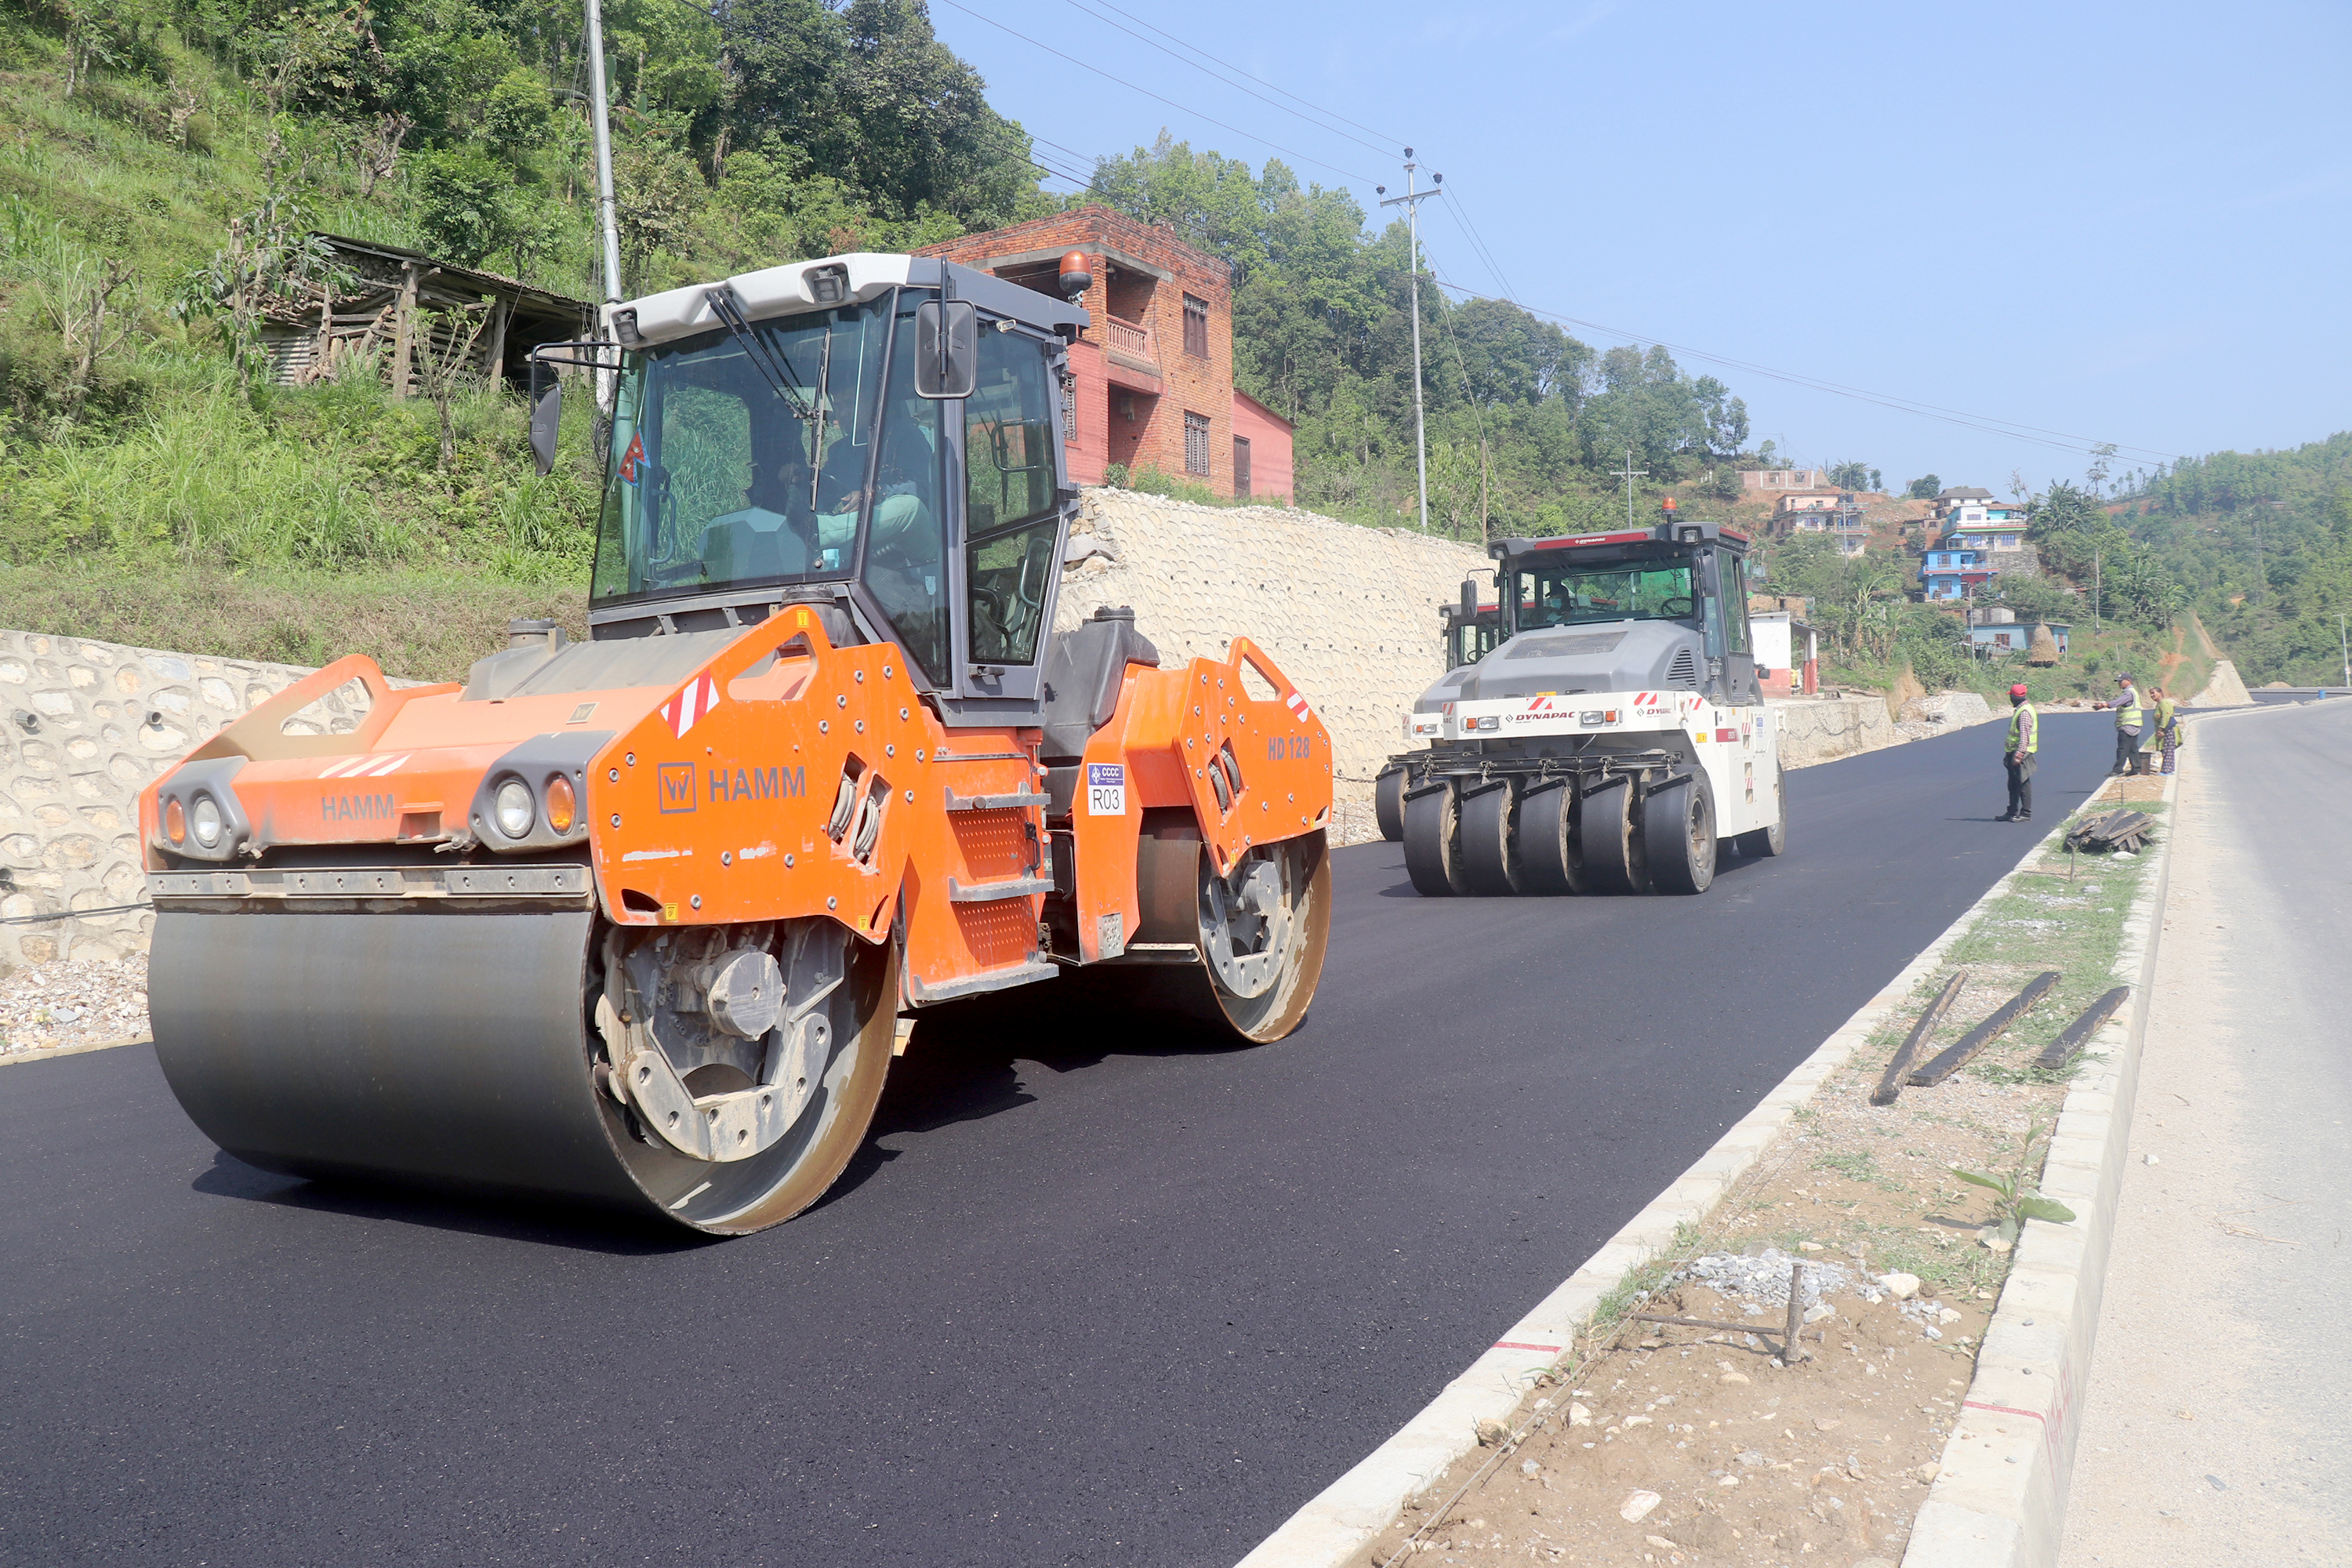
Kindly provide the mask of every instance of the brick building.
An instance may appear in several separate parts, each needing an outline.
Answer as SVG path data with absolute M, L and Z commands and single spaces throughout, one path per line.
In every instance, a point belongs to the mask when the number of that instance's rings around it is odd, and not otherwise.
M 1091 204 L 1066 213 L 924 247 L 919 254 L 943 258 L 1057 297 L 1061 258 L 1074 250 L 1086 254 L 1092 282 L 1079 301 L 1093 321 L 1070 352 L 1075 384 L 1068 405 L 1069 468 L 1077 483 L 1100 484 L 1110 464 L 1134 469 L 1150 466 L 1224 494 L 1258 496 L 1287 504 L 1292 495 L 1292 426 L 1234 386 L 1230 274 L 1223 263 L 1177 240 L 1171 233 Z

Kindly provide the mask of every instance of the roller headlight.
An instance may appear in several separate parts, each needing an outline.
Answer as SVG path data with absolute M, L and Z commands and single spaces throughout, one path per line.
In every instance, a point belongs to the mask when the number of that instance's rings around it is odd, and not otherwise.
M 494 809 L 495 819 L 500 831 L 511 838 L 520 839 L 529 835 L 534 824 L 537 805 L 529 788 L 521 780 L 510 779 L 501 784 L 496 792 Z
M 546 814 L 550 829 L 560 835 L 571 832 L 576 819 L 576 798 L 572 785 L 567 778 L 558 775 L 549 781 L 546 792 Z
M 217 847 L 222 838 L 224 824 L 222 814 L 215 801 L 209 795 L 198 794 L 188 814 L 190 830 L 197 845 L 207 850 Z

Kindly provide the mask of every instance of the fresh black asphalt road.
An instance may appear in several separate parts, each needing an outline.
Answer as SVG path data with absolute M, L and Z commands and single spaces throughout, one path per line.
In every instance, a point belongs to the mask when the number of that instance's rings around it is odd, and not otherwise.
M 781 1229 L 728 1243 L 688 1242 L 558 1214 L 305 1185 L 220 1156 L 180 1114 L 145 1047 L 0 1068 L 0 1563 L 1228 1564 L 1389 1434 L 1719 1136 L 2095 785 L 2113 752 L 2105 714 L 2046 718 L 2036 827 L 2000 825 L 2000 730 L 1991 725 L 1791 773 L 1790 854 L 1732 865 L 1696 900 L 1421 900 L 1390 844 L 1337 852 L 1337 917 L 1321 992 L 1303 1029 L 1272 1047 L 1218 1052 L 1112 1017 L 925 1024 L 896 1073 L 868 1149 L 826 1203 Z

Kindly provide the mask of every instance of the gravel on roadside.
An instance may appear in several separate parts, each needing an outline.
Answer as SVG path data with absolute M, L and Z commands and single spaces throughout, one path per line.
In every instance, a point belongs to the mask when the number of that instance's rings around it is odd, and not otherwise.
M 117 960 L 61 960 L 26 966 L 0 979 L 0 1058 L 9 1059 L 57 1050 L 145 1037 L 149 1032 L 146 988 L 147 960 L 142 953 Z

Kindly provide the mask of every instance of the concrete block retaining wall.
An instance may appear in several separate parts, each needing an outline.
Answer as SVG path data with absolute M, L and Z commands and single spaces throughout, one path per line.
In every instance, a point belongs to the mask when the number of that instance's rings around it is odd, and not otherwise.
M 1399 529 L 1368 529 L 1292 509 L 1205 507 L 1125 490 L 1087 489 L 1071 554 L 1095 550 L 1064 574 L 1057 624 L 1072 626 L 1102 605 L 1134 606 L 1138 626 L 1170 660 L 1198 656 L 1223 657 L 1235 634 L 1250 636 L 1305 693 L 1333 737 L 1339 798 L 1366 799 L 1381 763 L 1404 747 L 1402 721 L 1416 698 L 1444 673 L 1437 605 L 1456 601 L 1465 578 L 1490 581 L 1494 565 L 1478 547 Z
M 27 632 L 0 631 L 0 917 L 21 922 L 24 917 L 133 903 L 145 898 L 137 837 L 137 795 L 159 772 L 230 721 L 309 672 L 293 667 L 203 658 Z M 110 959 L 145 949 L 152 916 L 144 910 L 0 926 L 0 970 L 56 958 Z
M 1797 698 L 1769 700 L 1771 710 L 1780 728 L 1780 754 L 1784 767 L 1798 768 L 1902 742 L 1906 738 L 1895 728 L 1881 697 L 1873 694 L 1843 699 Z

